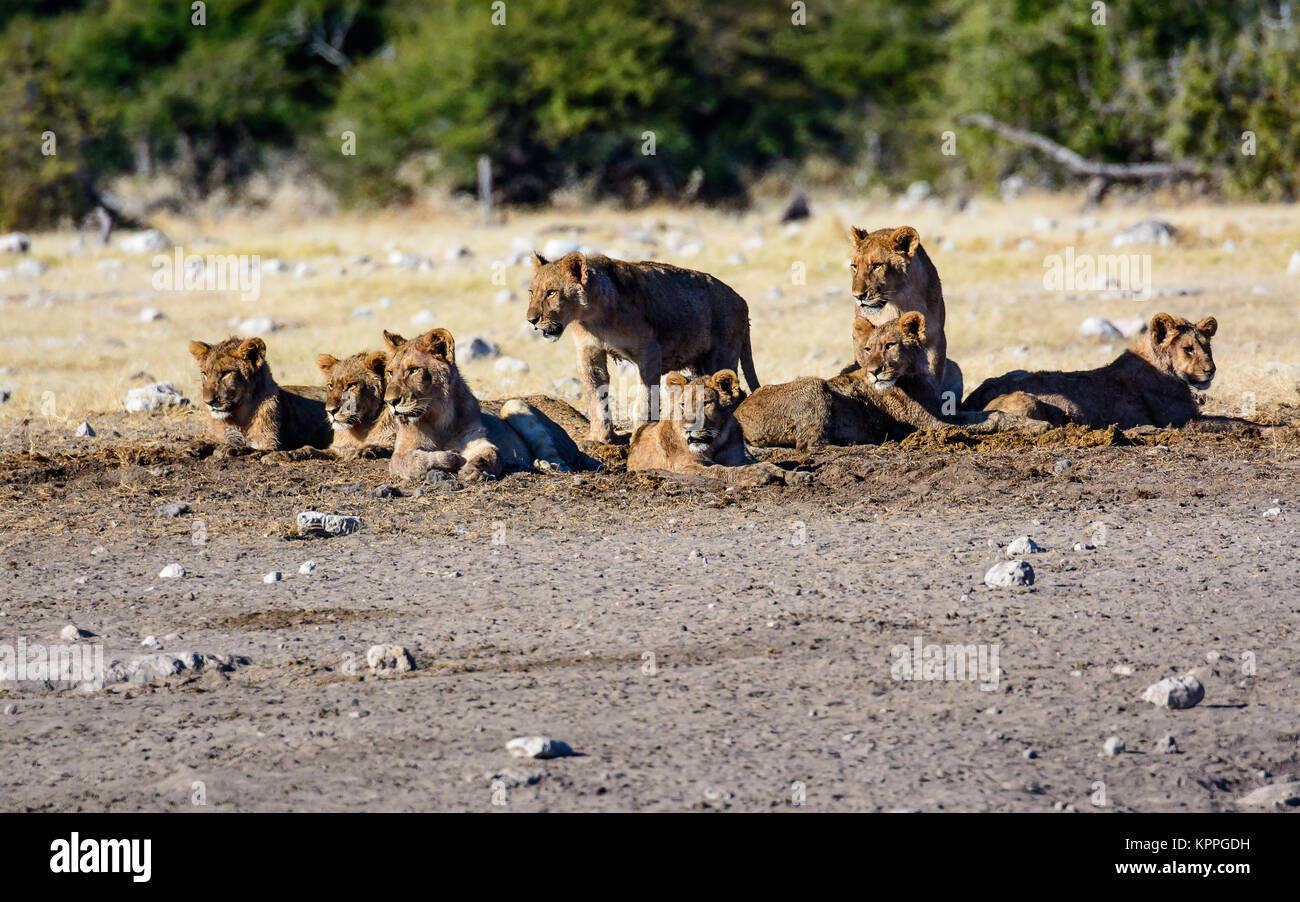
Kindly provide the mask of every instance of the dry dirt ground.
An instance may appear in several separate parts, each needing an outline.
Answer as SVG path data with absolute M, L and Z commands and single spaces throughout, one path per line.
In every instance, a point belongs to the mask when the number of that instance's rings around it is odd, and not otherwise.
M 772 455 L 801 485 L 748 488 L 611 471 L 584 477 L 513 475 L 493 485 L 428 484 L 384 500 L 370 491 L 387 480 L 386 462 L 275 464 L 187 457 L 182 426 L 197 431 L 196 414 L 106 419 L 98 439 L 72 440 L 56 452 L 0 452 L 0 637 L 52 643 L 69 623 L 93 634 L 109 662 L 160 653 L 227 656 L 231 664 L 93 691 L 55 692 L 28 684 L 0 693 L 0 808 L 7 810 L 977 810 L 1079 811 L 1230 810 L 1249 790 L 1300 773 L 1296 567 L 1300 447 L 1294 427 L 1228 436 L 1071 432 L 979 445 L 959 436 L 916 436 L 900 445 Z M 996 648 L 999 668 L 987 689 L 972 680 L 896 680 L 894 648 L 916 643 Z M 1029 588 L 987 589 L 982 578 L 1010 541 L 1027 533 L 1045 550 L 1027 557 L 1037 577 Z M 1138 700 L 1148 683 L 1194 669 L 1207 688 L 1204 702 L 1172 712 Z M 293 537 L 294 514 L 307 508 L 362 517 L 361 532 L 325 540 Z M 536 762 L 508 756 L 508 739 L 546 733 L 571 745 L 575 756 Z M 380 642 L 406 645 L 417 669 L 397 676 L 371 676 L 364 655 Z M 180 500 L 191 510 L 173 519 L 154 509 Z M 1160 755 L 1152 744 L 1172 734 L 1180 752 Z M 1117 757 L 1101 754 L 1112 734 L 1128 745 Z M 184 579 L 157 578 L 170 563 L 184 565 Z

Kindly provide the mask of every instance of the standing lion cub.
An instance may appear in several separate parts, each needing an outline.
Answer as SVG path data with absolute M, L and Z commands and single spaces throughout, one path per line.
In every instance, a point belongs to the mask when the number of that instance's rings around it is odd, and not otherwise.
M 633 428 L 649 419 L 649 392 L 657 390 L 663 373 L 672 370 L 689 370 L 695 375 L 709 375 L 741 364 L 751 391 L 758 387 L 751 351 L 748 305 L 733 289 L 711 275 L 656 262 L 629 263 L 604 256 L 586 256 L 575 251 L 552 263 L 534 253 L 527 321 L 550 341 L 557 340 L 566 328 L 574 334 L 582 391 L 589 410 L 591 440 L 608 443 L 615 437 L 608 402 L 609 358 L 631 361 L 638 368 L 641 386 L 633 414 Z

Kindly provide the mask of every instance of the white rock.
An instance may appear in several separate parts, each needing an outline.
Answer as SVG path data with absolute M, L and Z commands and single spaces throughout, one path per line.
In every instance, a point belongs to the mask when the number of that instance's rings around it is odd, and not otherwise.
M 1033 231 L 1038 232 L 1049 232 L 1055 230 L 1058 225 L 1057 221 L 1052 218 L 1047 216 L 1038 215 L 1033 217 L 1032 222 Z
M 316 568 L 316 563 L 312 560 L 308 560 L 301 564 L 297 571 L 301 575 L 310 575 Z
M 433 326 L 435 319 L 434 312 L 426 308 L 413 315 L 410 319 L 411 324 L 418 327 Z
M 499 304 L 508 304 L 513 302 L 515 298 L 514 293 L 507 289 L 500 289 L 494 296 L 494 303 Z
M 28 236 L 22 233 L 15 232 L 2 235 L 0 235 L 0 253 L 6 254 L 25 253 L 30 250 L 30 240 Z
M 172 242 L 164 235 L 156 229 L 151 229 L 135 233 L 125 236 L 118 241 L 118 247 L 123 252 L 133 254 L 158 253 L 172 247 Z
M 557 398 L 564 400 L 573 400 L 581 397 L 581 382 L 575 377 L 564 377 L 553 382 L 551 387 L 552 395 Z
M 1014 540 L 1006 547 L 1005 552 L 1008 557 L 1013 558 L 1028 554 L 1040 553 L 1043 549 L 1032 540 L 1027 534 Z
M 16 275 L 22 278 L 31 279 L 37 279 L 44 275 L 48 270 L 48 266 L 42 261 L 35 259 L 24 259 L 17 264 L 14 268 Z
M 161 646 L 160 640 L 155 635 L 147 635 L 139 644 L 144 647 L 157 648 Z
M 259 315 L 239 322 L 237 326 L 237 331 L 249 336 L 256 336 L 274 332 L 282 327 L 269 316 L 265 315 Z
M 383 296 L 377 302 L 377 306 L 384 310 L 391 307 L 394 302 L 392 298 L 388 296 Z
M 572 751 L 568 744 L 550 737 L 538 736 L 528 736 L 512 739 L 506 744 L 506 748 L 514 757 L 543 758 L 554 758 L 572 755 Z
M 1110 736 L 1105 741 L 1103 745 L 1103 753 L 1109 757 L 1114 757 L 1126 751 L 1126 745 L 1124 740 L 1117 736 Z
M 278 274 L 288 272 L 290 268 L 289 264 L 282 260 L 277 258 L 272 258 L 261 262 L 260 269 L 266 273 Z
M 529 368 L 528 364 L 521 360 L 511 357 L 502 357 L 494 363 L 494 369 L 497 373 L 504 374 L 520 374 L 528 372 Z
M 124 404 L 127 412 L 136 412 L 152 410 L 164 407 L 189 405 L 189 400 L 183 396 L 173 384 L 165 382 L 161 382 L 139 387 L 128 391 Z
M 295 265 L 293 273 L 296 278 L 303 279 L 308 278 L 315 275 L 315 271 L 311 266 L 304 262 Z
M 1300 250 L 1296 250 L 1291 256 L 1287 268 L 1287 275 L 1292 276 L 1300 275 Z
M 1263 516 L 1267 519 L 1275 519 L 1279 517 L 1281 512 L 1280 508 L 1276 507 L 1272 507 L 1264 512 Z
M 60 638 L 65 641 L 75 641 L 82 637 L 82 631 L 76 626 L 72 624 L 68 624 L 60 631 Z
M 374 645 L 367 651 L 367 663 L 372 672 L 380 674 L 407 672 L 415 669 L 413 658 L 405 647 L 398 645 Z
M 1153 743 L 1153 751 L 1157 754 L 1173 754 L 1178 752 L 1178 747 L 1174 736 L 1170 735 L 1165 735 Z
M 142 310 L 139 315 L 139 322 L 150 322 L 163 319 L 165 318 L 163 313 L 155 308 L 148 307 Z
M 1170 224 L 1159 220 L 1147 220 L 1138 223 L 1116 234 L 1112 240 L 1111 245 L 1116 247 L 1134 245 L 1147 245 L 1168 246 L 1174 239 L 1178 230 Z
M 1148 324 L 1146 318 L 1139 315 L 1113 320 L 1112 325 L 1119 330 L 1122 337 L 1129 339 L 1137 337 L 1146 331 Z
M 580 250 L 579 242 L 569 239 L 552 238 L 547 241 L 543 247 L 541 254 L 547 261 L 554 261 L 566 255 Z
M 373 316 L 373 312 L 372 309 L 366 306 L 359 306 L 352 311 L 349 315 L 350 318 L 369 318 Z
M 986 572 L 984 581 L 987 586 L 993 588 L 1004 588 L 1031 585 L 1034 580 L 1034 573 L 1032 567 L 1022 560 L 1009 560 L 995 565 Z
M 500 355 L 500 349 L 498 345 L 484 338 L 475 336 L 469 340 L 465 353 L 467 359 L 474 360 L 494 358 Z
M 93 427 L 88 422 L 84 421 L 77 427 L 75 434 L 79 437 L 94 437 L 96 433 Z
M 462 258 L 471 257 L 472 253 L 468 247 L 464 245 L 458 244 L 447 248 L 444 253 L 444 259 L 448 262 L 455 262 Z
M 303 536 L 311 535 L 318 536 L 336 536 L 349 534 L 361 529 L 362 521 L 360 517 L 327 514 L 313 511 L 304 511 L 296 514 L 296 523 L 299 534 Z
M 1142 696 L 1143 700 L 1159 706 L 1175 709 L 1187 709 L 1193 707 L 1203 700 L 1205 691 L 1199 680 L 1192 673 L 1181 676 L 1162 680 L 1147 687 Z
M 279 582 L 283 578 L 281 571 L 272 571 L 264 575 L 262 582 L 269 584 Z
M 1090 316 L 1083 320 L 1078 330 L 1080 337 L 1092 337 L 1108 339 L 1117 339 L 1123 337 L 1121 332 L 1114 324 L 1100 317 Z
M 183 566 L 177 563 L 167 564 L 159 573 L 158 577 L 164 579 L 171 579 L 186 577 L 186 571 Z

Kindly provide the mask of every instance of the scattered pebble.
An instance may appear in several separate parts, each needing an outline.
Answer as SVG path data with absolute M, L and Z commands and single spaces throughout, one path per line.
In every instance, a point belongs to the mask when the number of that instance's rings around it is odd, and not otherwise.
M 378 675 L 394 673 L 408 672 L 415 669 L 415 663 L 410 653 L 405 647 L 398 645 L 374 645 L 367 651 L 367 662 L 371 671 Z
M 161 647 L 161 642 L 155 635 L 147 635 L 139 644 L 144 647 L 157 648 Z
M 1203 685 L 1193 674 L 1187 674 L 1182 676 L 1164 679 L 1146 688 L 1142 696 L 1144 700 L 1156 705 L 1173 709 L 1185 709 L 1193 707 L 1202 701 L 1205 693 Z
M 1178 230 L 1169 223 L 1157 220 L 1147 220 L 1136 224 L 1116 234 L 1113 238 L 1111 244 L 1115 247 L 1134 245 L 1147 245 L 1168 246 L 1174 239 Z
M 298 573 L 301 575 L 310 575 L 316 568 L 316 564 L 313 560 L 309 560 L 302 563 L 298 569 Z
M 517 358 L 509 357 L 501 357 L 494 363 L 494 369 L 497 373 L 506 374 L 520 374 L 529 372 L 529 367 L 527 363 Z
M 73 624 L 68 624 L 60 631 L 60 638 L 65 641 L 75 641 L 81 638 L 88 637 L 94 635 L 89 631 L 83 630 Z
M 296 514 L 296 522 L 299 535 L 325 537 L 345 535 L 355 532 L 361 528 L 362 522 L 360 517 L 327 514 L 313 511 L 306 511 Z
M 1023 561 L 1019 560 L 1010 560 L 993 565 L 986 573 L 984 579 L 985 584 L 992 588 L 1003 588 L 1032 585 L 1034 581 L 1034 573 L 1032 567 Z
M 553 758 L 569 756 L 573 754 L 569 745 L 564 742 L 546 736 L 529 736 L 512 739 L 506 744 L 506 748 L 514 757 L 543 758 Z
M 184 567 L 176 562 L 165 566 L 158 574 L 158 578 L 168 579 L 181 578 L 187 575 Z
M 184 502 L 174 502 L 154 508 L 154 513 L 159 516 L 174 518 L 185 514 L 189 512 L 190 508 L 188 504 Z
M 14 232 L 3 235 L 0 235 L 0 253 L 7 254 L 27 253 L 30 249 L 30 239 L 26 234 L 18 232 Z
M 1016 557 L 1028 554 L 1040 553 L 1044 550 L 1033 541 L 1031 537 L 1025 535 L 1014 540 L 1006 547 L 1005 552 L 1008 557 Z
M 274 583 L 281 581 L 283 577 L 282 573 L 279 571 L 271 571 L 264 576 L 262 581 L 267 584 Z
M 1174 754 L 1179 751 L 1174 735 L 1165 735 L 1153 743 L 1153 752 L 1157 754 Z
M 1300 780 L 1289 780 L 1285 782 L 1270 784 L 1257 789 L 1237 800 L 1236 804 L 1241 807 L 1266 809 L 1267 810 L 1300 808 Z
M 1108 757 L 1114 757 L 1126 751 L 1126 745 L 1123 739 L 1117 736 L 1110 736 L 1105 741 L 1103 745 L 1103 753 Z
M 498 345 L 481 337 L 474 337 L 468 342 L 466 350 L 466 359 L 474 360 L 494 358 L 500 356 L 500 349 Z
M 124 404 L 127 412 L 136 412 L 147 411 L 170 406 L 184 406 L 190 403 L 173 384 L 166 382 L 158 382 L 132 389 L 128 391 Z
M 403 493 L 398 487 L 390 484 L 382 484 L 371 491 L 371 495 L 376 498 L 385 499 L 397 498 L 402 497 Z
M 1078 331 L 1081 337 L 1103 338 L 1112 340 L 1122 338 L 1122 332 L 1118 327 L 1109 321 L 1096 316 L 1091 316 L 1083 320 Z
M 1036 750 L 1032 748 L 1025 748 L 1022 753 L 1023 758 L 1027 760 L 1033 760 L 1038 758 L 1038 754 Z
M 1053 473 L 1058 476 L 1062 474 L 1072 467 L 1075 463 L 1070 459 L 1063 458 L 1056 461 L 1053 467 Z
M 88 421 L 83 421 L 77 428 L 75 432 L 76 436 L 81 437 L 94 437 L 97 433 Z

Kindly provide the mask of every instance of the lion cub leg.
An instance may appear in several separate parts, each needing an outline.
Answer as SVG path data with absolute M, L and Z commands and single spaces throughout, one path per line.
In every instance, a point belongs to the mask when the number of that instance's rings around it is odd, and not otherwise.
M 571 472 L 571 468 L 561 454 L 549 430 L 543 421 L 543 415 L 522 400 L 512 399 L 503 404 L 501 410 L 501 417 L 523 440 L 534 458 L 533 467 L 539 470 L 552 470 L 560 472 Z
M 1054 426 L 1064 425 L 1068 419 L 1057 409 L 1041 401 L 1033 395 L 1022 391 L 1016 391 L 999 396 L 985 405 L 985 412 L 998 412 L 1024 419 L 1044 421 Z
M 609 405 L 609 381 L 607 356 L 604 349 L 594 344 L 581 344 L 578 349 L 578 369 L 582 393 L 588 404 L 588 416 L 590 423 L 590 437 L 593 442 L 612 443 L 615 437 Z
M 467 481 L 474 481 L 485 478 L 494 479 L 501 476 L 504 468 L 497 447 L 485 438 L 477 438 L 468 442 L 462 454 L 464 462 L 458 473 L 459 477 Z
M 426 474 L 432 470 L 437 470 L 454 473 L 460 470 L 466 464 L 466 458 L 455 451 L 429 451 L 415 449 L 395 453 L 390 461 L 390 473 L 401 480 L 416 481 L 424 478 Z

